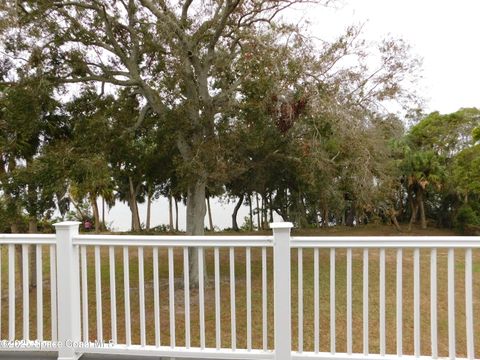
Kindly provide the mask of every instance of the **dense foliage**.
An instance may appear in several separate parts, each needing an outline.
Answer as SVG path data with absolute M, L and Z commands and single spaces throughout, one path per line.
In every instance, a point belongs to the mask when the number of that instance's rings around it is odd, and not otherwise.
M 0 62 L 0 214 L 1 230 L 15 232 L 26 226 L 32 231 L 57 213 L 93 222 L 98 232 L 102 227 L 98 198 L 112 206 L 116 200 L 127 202 L 132 214 L 132 230 L 141 230 L 138 203 L 164 196 L 173 203 L 183 200 L 187 203 L 187 231 L 196 234 L 203 232 L 206 198 L 222 195 L 237 202 L 232 218 L 232 227 L 238 231 L 237 212 L 242 204 L 251 208 L 246 228 L 263 228 L 277 214 L 301 227 L 351 225 L 369 222 L 389 222 L 400 228 L 419 221 L 423 228 L 429 223 L 476 232 L 480 224 L 480 110 L 464 108 L 453 114 L 421 114 L 419 97 L 410 90 L 420 68 L 417 60 L 410 57 L 408 46 L 401 40 L 387 39 L 373 46 L 365 43 L 358 28 L 350 28 L 335 41 L 316 44 L 295 27 L 275 17 L 283 10 L 300 1 L 281 1 L 171 2 L 82 0 L 74 2 L 16 1 L 0 5 L 0 34 L 2 40 Z M 394 114 L 388 108 L 402 109 Z M 414 124 L 406 128 L 407 118 Z

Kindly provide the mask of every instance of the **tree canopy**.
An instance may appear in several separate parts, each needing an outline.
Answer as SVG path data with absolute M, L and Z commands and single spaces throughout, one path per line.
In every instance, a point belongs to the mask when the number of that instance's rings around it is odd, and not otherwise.
M 187 203 L 187 233 L 203 235 L 207 197 L 224 196 L 236 202 L 231 226 L 238 231 L 237 212 L 242 205 L 249 206 L 249 226 L 265 227 L 275 214 L 302 227 L 348 225 L 379 221 L 392 222 L 400 229 L 402 222 L 415 223 L 419 217 L 422 228 L 431 222 L 444 226 L 475 226 L 479 212 L 479 167 L 480 117 L 478 108 L 461 109 L 453 114 L 421 113 L 422 98 L 412 90 L 420 72 L 420 62 L 410 54 L 409 45 L 400 39 L 387 38 L 372 45 L 362 39 L 361 27 L 349 27 L 333 41 L 318 42 L 303 33 L 300 26 L 289 23 L 285 12 L 293 6 L 326 6 L 331 1 L 305 2 L 301 0 L 261 1 L 182 1 L 118 0 L 37 1 L 19 0 L 0 3 L 0 36 L 2 40 L 0 60 L 0 184 L 1 188 L 0 217 L 15 231 L 25 224 L 51 219 L 56 209 L 62 216 L 72 210 L 81 218 L 93 220 L 97 231 L 102 230 L 98 198 L 112 206 L 116 200 L 127 203 L 132 215 L 132 230 L 142 231 L 138 204 L 162 196 Z M 407 118 L 417 120 L 407 128 Z

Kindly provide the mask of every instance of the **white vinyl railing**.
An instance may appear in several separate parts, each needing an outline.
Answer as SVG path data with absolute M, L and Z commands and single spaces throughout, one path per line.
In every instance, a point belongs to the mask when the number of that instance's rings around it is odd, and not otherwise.
M 53 342 L 57 341 L 57 313 L 56 244 L 56 235 L 7 234 L 0 234 L 0 241 L 0 292 L 0 332 L 1 350 L 13 349 L 18 346 L 22 347 L 29 339 L 36 339 L 40 341 L 48 340 Z M 36 290 L 31 294 L 29 286 L 31 281 L 29 269 L 31 248 L 35 257 L 35 264 Z M 35 334 L 32 336 L 30 307 L 30 303 L 33 299 L 36 304 L 34 309 L 36 318 L 35 329 Z M 50 317 L 45 318 L 43 313 L 47 306 Z M 3 254 L 3 249 L 6 249 L 7 263 Z M 18 272 L 16 266 L 16 258 L 18 262 L 17 266 L 22 270 Z M 17 293 L 22 295 L 19 304 Z M 48 276 L 48 282 L 43 280 Z M 2 299 L 8 299 L 5 304 Z
M 479 332 L 480 319 L 474 317 L 473 279 L 473 249 L 480 249 L 480 239 L 476 237 L 422 237 L 416 238 L 396 237 L 291 237 L 291 248 L 297 248 L 298 280 L 298 350 L 294 357 L 298 357 L 303 351 L 303 267 L 302 265 L 304 249 L 313 249 L 314 267 L 314 346 L 313 357 L 332 358 L 367 359 L 408 357 L 403 350 L 405 324 L 404 323 L 404 295 L 407 285 L 404 281 L 404 252 L 413 251 L 413 329 L 407 327 L 409 338 L 413 337 L 413 357 L 439 358 L 438 326 L 439 312 L 442 311 L 442 324 L 448 325 L 447 340 L 448 359 L 457 359 L 458 350 L 469 359 L 475 359 L 474 344 L 474 334 Z M 346 274 L 346 340 L 345 353 L 338 354 L 336 348 L 336 297 L 336 253 L 339 249 L 344 251 Z M 323 354 L 319 350 L 319 319 L 321 315 L 319 302 L 319 253 L 322 249 L 329 253 L 329 320 L 329 332 L 330 342 L 329 347 Z M 389 340 L 396 345 L 396 351 L 388 355 L 386 348 L 387 339 L 386 308 L 386 251 L 392 252 L 391 270 L 395 269 L 395 296 L 389 296 L 394 301 L 395 321 L 392 321 L 396 333 Z M 361 332 L 353 334 L 352 327 L 352 253 L 358 251 L 358 257 L 361 261 L 362 280 L 362 317 Z M 377 304 L 378 354 L 372 353 L 368 344 L 372 334 L 369 322 L 371 315 L 369 307 L 372 297 L 372 290 L 369 284 L 373 279 L 369 267 L 373 259 L 378 266 L 378 298 Z M 447 256 L 447 287 L 446 312 L 438 308 L 438 280 L 437 265 L 438 251 Z M 464 287 L 464 306 L 461 314 L 464 320 L 462 335 L 466 337 L 459 340 L 465 345 L 465 349 L 456 349 L 456 334 L 458 326 L 456 307 L 459 300 L 457 283 Z M 421 290 L 421 250 L 428 256 L 430 263 L 430 283 L 429 300 Z M 422 322 L 425 317 L 430 324 L 430 349 L 422 349 Z M 354 335 L 363 337 L 361 353 L 354 353 L 352 349 Z M 464 265 L 464 280 L 455 281 L 456 267 Z M 422 300 L 430 303 L 430 313 L 423 313 Z M 455 249 L 463 257 L 456 263 Z M 480 282 L 476 279 L 477 293 L 480 288 Z M 375 251 L 376 258 L 372 259 L 371 252 Z M 477 266 L 475 272 L 479 271 L 478 264 L 479 256 L 477 256 Z M 478 331 L 474 331 L 474 323 Z
M 108 265 L 109 285 L 107 290 L 109 294 L 110 332 L 107 345 L 88 350 L 92 352 L 114 351 L 127 354 L 133 351 L 143 354 L 158 354 L 200 357 L 212 357 L 212 354 L 233 353 L 233 358 L 254 357 L 271 357 L 271 352 L 267 352 L 267 249 L 272 247 L 273 236 L 252 236 L 248 237 L 228 236 L 201 237 L 197 236 L 119 236 L 81 235 L 72 237 L 72 245 L 80 248 L 80 276 L 82 327 L 82 342 L 89 342 L 92 338 L 101 343 L 107 340 L 104 334 L 104 287 L 102 283 L 102 264 Z M 252 345 L 252 317 L 251 258 L 252 248 L 261 251 L 263 276 L 262 285 L 262 328 L 264 343 L 262 349 L 254 349 Z M 246 321 L 247 343 L 246 349 L 237 349 L 236 340 L 236 304 L 237 300 L 236 291 L 237 283 L 235 257 L 241 249 L 245 253 L 246 295 Z M 228 256 L 230 315 L 230 331 L 231 337 L 229 350 L 222 347 L 221 309 L 222 305 L 220 258 L 221 253 Z M 215 343 L 211 348 L 207 347 L 205 313 L 206 309 L 205 290 L 204 261 L 208 251 L 209 260 L 213 260 L 214 295 L 212 298 L 214 303 Z M 198 253 L 198 286 L 191 287 L 189 275 L 189 259 L 192 250 Z M 92 277 L 88 276 L 89 264 L 88 259 L 92 254 L 90 248 L 93 248 L 94 266 L 94 302 L 95 314 L 89 314 L 90 307 L 89 296 L 92 292 L 92 288 L 88 282 Z M 132 326 L 132 289 L 138 293 L 135 297 L 138 304 L 138 342 L 133 341 Z M 192 330 L 191 309 L 194 301 L 191 297 L 192 290 L 196 291 L 195 307 L 199 314 L 195 325 L 199 327 L 197 343 L 193 347 L 191 335 Z M 118 264 L 123 265 L 121 271 L 123 275 L 123 307 L 119 314 L 117 290 Z M 168 340 L 163 340 L 161 320 L 164 316 L 168 318 Z M 152 284 L 150 302 L 154 311 L 148 311 L 146 295 L 147 284 Z M 160 293 L 165 293 L 167 308 L 162 312 Z M 152 330 L 147 328 L 147 316 L 154 318 Z M 133 265 L 137 268 L 138 281 L 131 278 Z M 183 319 L 177 319 L 177 309 L 183 307 Z M 96 326 L 94 334 L 90 334 L 92 315 Z M 158 273 L 162 259 L 165 263 L 164 274 Z M 183 334 L 178 334 L 179 320 L 184 323 L 180 325 Z M 118 334 L 120 329 L 124 335 L 121 343 Z M 183 297 L 183 301 L 178 301 L 178 291 Z M 150 343 L 147 338 L 147 332 L 152 334 Z M 145 268 L 151 273 L 147 280 Z M 161 286 L 160 280 L 165 280 L 165 286 Z M 121 256 L 121 263 L 117 262 L 117 256 Z M 123 318 L 122 324 L 118 322 L 118 318 Z M 180 285 L 175 280 L 183 280 Z M 177 262 L 181 262 L 178 270 Z
M 58 351 L 59 359 L 73 359 L 82 354 L 146 355 L 172 357 L 248 359 L 370 359 L 425 358 L 475 359 L 475 342 L 480 341 L 480 252 L 480 238 L 471 237 L 290 237 L 291 223 L 272 223 L 273 236 L 157 236 L 79 235 L 77 222 L 56 223 L 56 235 L 0 235 L 0 350 Z M 31 259 L 34 255 L 36 287 L 31 286 Z M 198 272 L 198 284 L 190 278 L 192 263 Z M 190 262 L 195 254 L 199 263 Z

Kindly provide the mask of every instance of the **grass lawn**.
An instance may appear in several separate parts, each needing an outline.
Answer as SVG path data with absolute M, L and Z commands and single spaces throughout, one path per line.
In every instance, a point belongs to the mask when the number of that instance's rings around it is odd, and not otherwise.
M 404 354 L 413 354 L 413 250 L 405 250 L 403 257 L 403 318 Z M 371 353 L 379 353 L 379 251 L 369 250 L 369 340 Z M 395 250 L 386 250 L 386 327 L 387 353 L 396 353 L 396 263 Z M 346 352 L 346 256 L 344 250 L 336 250 L 336 348 L 338 352 Z M 448 356 L 447 287 L 447 252 L 438 250 L 438 343 L 440 356 Z M 330 351 L 329 331 L 330 327 L 329 250 L 320 250 L 320 351 Z M 237 348 L 246 348 L 246 299 L 245 276 L 245 249 L 235 249 L 236 295 L 236 312 Z M 260 249 L 252 249 L 252 340 L 254 348 L 262 348 L 262 326 L 261 253 Z M 304 351 L 313 351 L 313 250 L 304 250 L 303 266 L 304 310 Z M 466 352 L 464 279 L 464 252 L 457 249 L 455 270 L 456 308 L 456 334 L 457 354 L 465 356 Z M 430 266 L 428 250 L 421 250 L 421 354 L 430 354 Z M 353 250 L 353 352 L 362 352 L 362 275 L 362 250 Z M 227 348 L 231 345 L 230 312 L 229 255 L 227 249 L 220 251 L 221 260 L 221 306 L 222 346 Z M 184 343 L 183 255 L 182 249 L 175 249 L 175 310 L 176 344 L 181 347 Z M 166 249 L 160 249 L 159 256 L 161 319 L 161 345 L 170 345 L 168 289 L 168 265 Z M 213 272 L 213 250 L 207 249 L 206 254 L 207 273 L 209 279 L 205 291 L 206 346 L 215 348 L 215 312 Z M 140 343 L 137 248 L 130 248 L 130 280 L 132 340 L 136 344 Z M 154 344 L 153 285 L 152 249 L 145 249 L 145 293 L 147 344 Z M 123 259 L 122 248 L 115 251 L 116 267 L 117 321 L 119 343 L 125 343 L 123 271 Z M 110 339 L 110 295 L 108 249 L 102 247 L 102 306 L 104 339 Z M 393 235 L 398 234 L 389 226 L 370 226 L 353 229 L 330 229 L 326 231 L 304 231 L 300 235 Z M 93 248 L 89 248 L 88 256 L 89 328 L 90 340 L 96 339 L 96 319 L 94 257 Z M 2 246 L 1 302 L 1 339 L 8 338 L 7 253 L 6 247 Z M 480 347 L 480 250 L 474 250 L 474 297 L 475 343 Z M 292 250 L 292 336 L 293 350 L 297 349 L 298 344 L 297 327 L 297 251 Z M 46 247 L 44 253 L 44 332 L 46 340 L 50 338 L 49 255 Z M 268 250 L 268 346 L 272 349 L 273 341 L 272 253 Z M 191 330 L 192 346 L 199 346 L 199 330 L 198 291 L 191 289 Z M 17 337 L 22 339 L 22 289 L 17 285 L 16 328 Z M 30 291 L 30 333 L 32 338 L 36 338 L 36 291 Z M 414 230 L 412 235 L 453 235 L 447 231 L 433 229 L 428 231 Z M 17 284 L 21 279 L 21 275 L 17 273 Z

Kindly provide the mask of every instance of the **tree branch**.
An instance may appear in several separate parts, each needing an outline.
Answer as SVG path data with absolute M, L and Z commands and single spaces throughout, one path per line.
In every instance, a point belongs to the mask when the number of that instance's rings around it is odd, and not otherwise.
M 108 77 L 97 75 L 88 76 L 79 78 L 69 77 L 56 77 L 52 79 L 61 83 L 70 83 L 95 82 L 103 82 L 121 86 L 139 86 L 138 82 L 134 80 L 123 80 L 117 79 L 113 77 Z
M 193 0 L 185 0 L 185 1 L 182 7 L 181 23 L 185 25 L 188 18 L 188 10 Z

